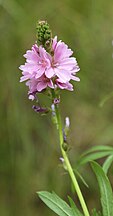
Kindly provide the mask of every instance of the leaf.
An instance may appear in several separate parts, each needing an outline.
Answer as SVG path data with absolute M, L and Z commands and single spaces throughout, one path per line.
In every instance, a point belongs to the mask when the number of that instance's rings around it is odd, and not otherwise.
M 78 162 L 78 166 L 85 164 L 88 162 L 101 158 L 109 155 L 113 154 L 113 149 L 112 151 L 108 151 L 98 152 L 87 155 L 80 158 Z
M 42 192 L 38 192 L 37 191 L 38 195 L 43 202 L 52 210 L 57 214 L 60 216 L 79 216 L 78 214 L 74 214 L 71 207 L 63 200 L 53 192 L 51 193 L 50 193 L 46 191 L 40 191 Z
M 74 169 L 75 174 L 79 177 L 83 184 L 88 188 L 89 188 L 89 187 L 82 175 L 77 171 L 79 170 Z
M 101 198 L 101 203 L 103 212 L 103 216 L 112 216 L 113 214 L 113 194 L 111 186 L 108 178 L 104 172 L 102 168 L 99 164 L 95 162 L 91 162 L 91 165 L 94 172 L 98 181 L 99 186 L 100 190 Z
M 99 146 L 94 146 L 89 149 L 82 154 L 81 156 L 83 157 L 83 156 L 95 151 L 111 151 L 109 150 L 113 151 L 113 147 L 111 146 L 101 145 L 97 145 Z
M 103 169 L 105 173 L 106 175 L 108 171 L 108 170 L 110 167 L 113 161 L 113 155 L 110 155 L 105 161 L 103 165 Z
M 69 201 L 73 212 L 75 214 L 73 215 L 83 216 L 83 215 L 76 206 L 74 202 L 71 197 L 68 196 Z

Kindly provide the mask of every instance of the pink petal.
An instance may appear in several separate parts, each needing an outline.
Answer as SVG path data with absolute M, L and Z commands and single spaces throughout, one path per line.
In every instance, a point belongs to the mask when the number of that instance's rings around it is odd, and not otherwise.
M 18 68 L 21 70 L 26 71 L 32 73 L 33 71 L 37 71 L 38 69 L 38 65 L 34 64 L 25 63 L 25 65 L 22 65 Z
M 46 51 L 41 45 L 39 48 L 39 52 L 41 59 L 45 59 L 46 57 Z
M 41 92 L 41 91 L 47 87 L 47 83 L 45 82 L 39 82 L 37 85 L 37 91 Z
M 58 78 L 56 81 L 57 86 L 61 89 L 66 89 L 72 91 L 73 91 L 73 85 L 72 84 L 68 82 L 64 83 L 60 82 Z
M 52 49 L 55 50 L 57 43 L 57 36 L 55 36 L 52 43 Z
M 48 83 L 48 85 L 50 88 L 54 88 L 54 86 L 52 81 L 51 79 Z
M 72 80 L 76 81 L 80 81 L 80 78 L 77 77 L 72 75 L 71 78 Z
M 71 49 L 68 49 L 68 46 L 64 43 L 60 41 L 57 43 L 57 45 L 54 53 L 54 57 L 55 61 L 56 62 L 62 59 L 67 58 L 72 55 L 73 51 L 72 53 Z
M 20 82 L 21 82 L 25 81 L 29 79 L 28 76 L 23 76 L 20 78 Z
M 28 50 L 26 53 L 25 55 L 24 53 L 24 57 L 25 57 L 27 62 L 38 62 L 39 61 L 39 57 L 38 54 L 37 54 L 32 51 Z
M 45 74 L 47 78 L 52 78 L 54 75 L 55 74 L 53 68 L 51 67 L 45 71 Z
M 38 70 L 35 77 L 36 79 L 40 77 L 44 74 L 45 70 L 45 68 L 41 67 L 40 70 Z
M 57 74 L 58 78 L 61 78 L 59 79 L 63 82 L 69 81 L 71 78 L 71 73 L 70 72 L 65 70 L 66 71 L 62 70 L 59 70 L 61 69 L 54 68 L 55 74 L 56 76 Z

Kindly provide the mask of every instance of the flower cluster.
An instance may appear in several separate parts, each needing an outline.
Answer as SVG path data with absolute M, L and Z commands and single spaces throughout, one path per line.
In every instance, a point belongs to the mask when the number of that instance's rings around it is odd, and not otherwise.
M 37 92 L 41 92 L 48 87 L 54 89 L 58 88 L 62 89 L 66 89 L 72 91 L 74 86 L 70 83 L 70 79 L 71 80 L 79 81 L 80 79 L 74 75 L 80 70 L 76 60 L 74 57 L 71 57 L 72 53 L 73 53 L 71 49 L 69 49 L 67 45 L 63 42 L 61 41 L 57 41 L 57 35 L 52 41 L 51 48 L 51 52 L 47 52 L 47 51 L 42 45 L 38 46 L 37 44 L 33 45 L 31 50 L 28 50 L 24 56 L 26 58 L 26 62 L 25 64 L 20 66 L 20 70 L 22 70 L 22 75 L 23 75 L 20 80 L 20 82 L 27 81 L 26 84 L 29 88 L 29 98 L 33 100 L 34 99 Z

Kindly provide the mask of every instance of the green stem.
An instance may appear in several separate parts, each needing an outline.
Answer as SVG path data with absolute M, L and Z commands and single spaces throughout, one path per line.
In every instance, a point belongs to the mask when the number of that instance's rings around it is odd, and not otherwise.
M 62 128 L 61 119 L 58 107 L 58 105 L 55 105 L 56 114 L 58 126 L 59 131 L 60 145 L 61 150 L 62 154 L 63 157 L 66 165 L 66 167 L 73 183 L 75 190 L 77 194 L 82 208 L 85 216 L 90 216 L 88 210 L 84 199 L 81 191 L 76 178 L 72 168 L 66 152 L 64 150 L 62 146 L 63 142 L 63 137 Z

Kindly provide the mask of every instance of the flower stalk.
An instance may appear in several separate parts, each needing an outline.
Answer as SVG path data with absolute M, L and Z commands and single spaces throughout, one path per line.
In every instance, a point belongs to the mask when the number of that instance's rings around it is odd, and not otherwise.
M 68 132 L 69 120 L 67 119 L 66 127 L 63 133 L 61 119 L 59 111 L 59 107 L 58 105 L 60 101 L 59 90 L 66 89 L 73 92 L 73 85 L 69 82 L 72 80 L 77 81 L 81 80 L 75 75 L 80 69 L 76 60 L 76 58 L 72 57 L 73 52 L 64 42 L 57 40 L 57 35 L 52 39 L 52 33 L 49 24 L 45 21 L 39 21 L 37 24 L 37 42 L 32 46 L 31 50 L 28 50 L 24 56 L 26 59 L 26 63 L 18 68 L 22 71 L 22 77 L 20 78 L 20 82 L 26 81 L 26 85 L 27 85 L 29 89 L 28 93 L 29 99 L 38 101 L 38 106 L 34 105 L 33 108 L 36 112 L 41 114 L 48 113 L 51 108 L 41 107 L 37 98 L 37 94 L 45 92 L 47 89 L 47 92 L 51 92 L 50 97 L 52 96 L 52 105 L 51 109 L 53 116 L 53 120 L 56 124 L 59 130 L 60 146 L 63 158 L 68 172 L 70 176 L 82 207 L 85 216 L 90 216 L 82 194 L 75 176 L 69 160 L 68 158 L 67 151 L 68 148 L 66 140 L 66 136 Z M 55 111 L 54 109 L 55 106 Z
M 65 150 L 63 148 L 63 144 L 64 140 L 63 139 L 62 126 L 61 119 L 59 111 L 59 107 L 57 103 L 55 106 L 55 108 L 57 121 L 59 133 L 60 144 L 60 148 L 62 153 L 62 157 L 63 156 L 66 167 L 69 174 L 73 183 L 74 187 L 75 190 L 79 199 L 83 212 L 85 216 L 90 216 L 88 210 L 88 209 L 85 202 L 84 198 L 81 191 L 76 178 L 71 165 L 67 154 Z

